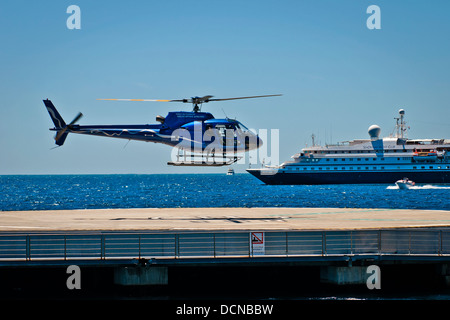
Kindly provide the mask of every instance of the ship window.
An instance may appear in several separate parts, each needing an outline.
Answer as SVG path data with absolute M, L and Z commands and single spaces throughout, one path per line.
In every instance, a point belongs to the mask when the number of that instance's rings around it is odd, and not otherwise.
M 386 169 L 384 168 L 386 167 L 381 167 L 382 170 Z
M 415 166 L 413 166 L 413 169 L 417 169 L 417 167 Z
M 366 170 L 369 170 L 369 167 L 365 167 Z
M 378 167 L 373 167 L 373 170 L 376 170 L 377 168 Z
M 357 167 L 358 170 L 361 170 L 361 167 Z
M 334 161 L 335 161 L 339 160 L 335 158 Z
M 334 170 L 338 170 L 338 168 L 336 167 L 334 167 Z
M 326 159 L 326 161 L 330 161 L 330 159 Z
M 342 167 L 342 170 L 345 170 L 345 167 Z
M 304 166 L 303 170 L 307 170 L 306 166 L 305 168 Z
M 327 167 L 326 170 L 330 170 L 330 167 Z
M 322 170 L 322 167 L 319 167 L 319 170 Z
M 353 161 L 353 158 L 350 158 L 349 161 Z
M 400 160 L 400 158 L 397 158 L 397 160 Z
M 361 158 L 358 158 L 357 161 L 361 161 Z
M 349 167 L 350 170 L 353 170 L 353 167 Z
M 433 169 L 433 166 L 429 166 L 430 169 Z
M 425 169 L 425 166 L 421 166 L 421 169 Z
M 445 167 L 448 169 L 450 168 L 449 166 L 448 166 Z
M 369 158 L 365 158 L 366 161 L 369 161 Z
M 343 161 L 345 161 L 345 158 L 340 159 Z

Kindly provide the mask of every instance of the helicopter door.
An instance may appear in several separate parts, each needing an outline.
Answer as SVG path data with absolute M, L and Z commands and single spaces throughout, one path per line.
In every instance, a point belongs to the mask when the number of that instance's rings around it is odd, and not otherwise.
M 221 139 L 222 145 L 225 146 L 233 147 L 235 145 L 236 139 L 236 133 L 233 126 L 231 124 L 221 125 L 223 124 L 219 124 L 215 127 Z

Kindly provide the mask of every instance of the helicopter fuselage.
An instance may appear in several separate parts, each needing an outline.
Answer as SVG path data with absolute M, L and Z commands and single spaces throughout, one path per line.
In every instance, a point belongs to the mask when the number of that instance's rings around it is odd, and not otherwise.
M 243 124 L 236 120 L 232 119 L 215 119 L 211 113 L 203 112 L 187 112 L 183 111 L 173 112 L 169 112 L 165 118 L 160 116 L 156 118 L 161 124 L 125 125 L 82 125 L 72 124 L 66 125 L 64 121 L 50 100 L 43 100 L 56 127 L 49 129 L 57 132 L 56 144 L 60 146 L 64 143 L 68 133 L 89 135 L 166 144 L 172 147 L 187 150 L 194 152 L 203 152 L 207 150 L 218 153 L 231 151 L 236 152 L 246 152 L 260 147 L 263 142 L 256 134 L 246 128 Z

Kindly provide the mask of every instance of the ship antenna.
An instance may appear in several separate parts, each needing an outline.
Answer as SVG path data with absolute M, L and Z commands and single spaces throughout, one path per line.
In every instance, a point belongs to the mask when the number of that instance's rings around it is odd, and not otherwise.
M 399 111 L 400 119 L 400 136 L 403 140 L 404 136 L 404 132 L 405 133 L 407 129 L 406 128 L 406 122 L 404 121 L 404 117 L 405 113 L 404 109 L 400 109 Z
M 400 109 L 399 112 L 399 116 L 401 117 L 397 117 L 393 118 L 396 119 L 396 128 L 395 126 L 396 134 L 395 138 L 399 138 L 403 139 L 406 135 L 407 127 L 406 126 L 406 121 L 404 121 L 405 110 L 404 109 Z

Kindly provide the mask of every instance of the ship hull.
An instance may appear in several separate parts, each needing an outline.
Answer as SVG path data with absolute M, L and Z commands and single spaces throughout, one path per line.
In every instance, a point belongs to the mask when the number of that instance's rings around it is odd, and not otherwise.
M 450 170 L 435 170 L 426 172 L 422 171 L 403 171 L 363 172 L 359 171 L 349 172 L 323 172 L 305 173 L 285 172 L 281 171 L 274 173 L 259 169 L 247 169 L 248 172 L 266 184 L 271 185 L 306 185 L 329 184 L 391 184 L 400 179 L 407 178 L 418 183 L 450 183 Z

